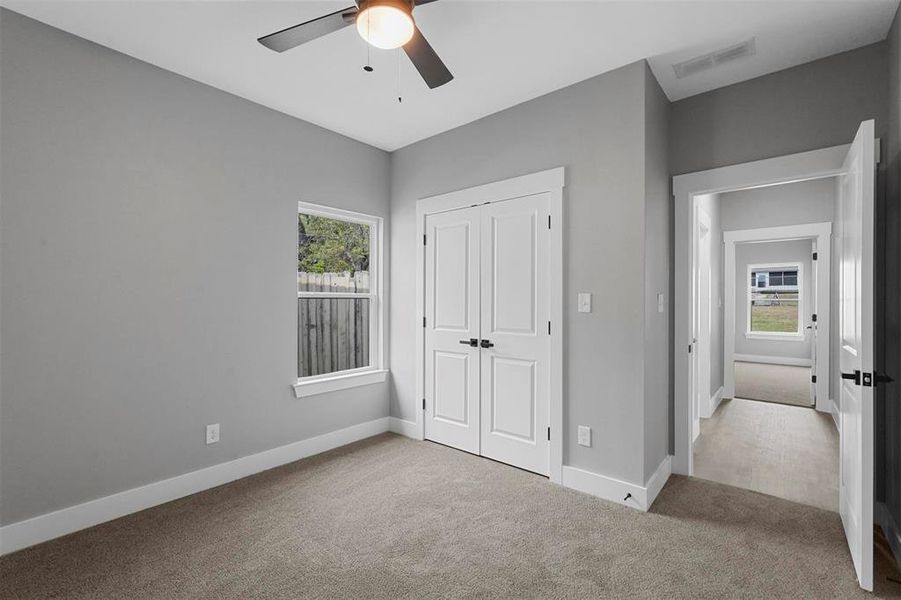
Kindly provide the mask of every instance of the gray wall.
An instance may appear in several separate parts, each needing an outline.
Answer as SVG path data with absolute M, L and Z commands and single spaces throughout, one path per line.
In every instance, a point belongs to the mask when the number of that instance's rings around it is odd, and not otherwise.
M 876 366 L 901 382 L 901 317 L 901 270 L 898 265 L 901 260 L 901 7 L 890 30 L 887 46 L 889 57 L 886 81 L 888 90 L 888 119 L 887 134 L 883 146 L 883 163 L 886 174 L 885 200 L 879 212 L 883 229 L 878 230 L 882 242 L 876 247 L 882 259 L 882 277 L 877 282 L 885 300 L 883 313 L 878 318 L 876 330 L 882 333 L 882 362 Z M 884 500 L 894 521 L 896 560 L 901 561 L 901 383 L 877 386 L 877 500 Z
M 669 408 L 672 403 L 672 382 L 670 370 L 659 367 L 668 364 L 671 345 L 670 328 L 671 311 L 669 307 L 672 251 L 673 246 L 671 213 L 672 201 L 667 152 L 670 104 L 650 70 L 645 68 L 645 116 L 644 120 L 645 146 L 645 221 L 644 225 L 645 261 L 644 297 L 645 301 L 644 353 L 645 367 L 645 430 L 645 481 L 652 475 L 669 451 Z M 665 312 L 657 313 L 657 293 L 665 293 L 667 302 Z
M 2 147 L 2 313 L 2 397 L 0 522 L 7 523 L 387 415 L 387 384 L 298 401 L 289 387 L 296 378 L 296 203 L 299 199 L 388 216 L 389 158 L 386 153 L 168 72 L 4 10 L 0 12 L 0 48 Z M 221 442 L 205 446 L 204 426 L 221 423 Z
M 811 286 L 812 249 L 813 245 L 812 240 L 795 240 L 797 241 L 735 244 L 735 305 L 734 309 L 735 341 L 735 354 L 742 354 L 796 358 L 811 358 L 812 354 L 811 342 L 812 336 L 805 333 L 804 340 L 777 340 L 748 339 L 745 335 L 747 327 L 747 293 L 749 282 L 747 274 L 748 265 L 757 264 L 795 262 L 801 265 L 802 275 L 800 279 L 802 294 L 801 318 L 802 330 L 807 324 L 814 296 Z
M 825 178 L 814 180 L 725 193 L 719 195 L 722 213 L 722 231 L 729 231 L 833 221 L 836 192 L 834 178 Z
M 887 130 L 886 43 L 878 43 L 684 99 L 673 103 L 670 142 L 670 167 L 674 175 L 849 143 L 852 139 L 861 121 L 872 118 L 877 120 L 877 136 L 883 137 Z
M 421 242 L 416 239 L 415 206 L 417 199 L 559 166 L 566 166 L 566 188 L 564 194 L 564 336 L 564 463 L 632 482 L 644 482 L 643 387 L 635 383 L 644 381 L 644 307 L 640 299 L 645 297 L 644 231 L 645 223 L 645 104 L 646 66 L 643 61 L 609 72 L 404 148 L 392 153 L 391 246 L 391 339 L 392 391 L 391 414 L 412 421 L 419 406 L 414 387 L 415 357 L 409 345 L 395 342 L 414 339 L 415 253 Z M 590 425 L 593 429 L 593 447 L 576 446 L 574 431 L 578 424 Z M 593 313 L 585 314 L 574 310 L 578 291 L 594 292 Z

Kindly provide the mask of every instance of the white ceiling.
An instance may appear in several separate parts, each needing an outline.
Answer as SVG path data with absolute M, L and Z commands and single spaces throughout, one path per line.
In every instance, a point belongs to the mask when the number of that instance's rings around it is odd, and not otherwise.
M 503 1 L 445 0 L 420 7 L 414 12 L 418 25 L 455 75 L 455 81 L 435 90 L 428 89 L 403 54 L 371 49 L 372 74 L 362 71 L 368 49 L 352 26 L 279 55 L 256 43 L 258 36 L 352 5 L 352 0 L 321 2 L 291 1 L 234 1 L 0 0 L 1 5 L 150 63 L 384 149 L 392 150 L 645 57 L 672 101 L 884 39 L 899 0 L 762 0 L 542 1 Z M 675 79 L 672 63 L 743 41 L 755 35 L 757 55 L 679 80 Z M 399 88 L 404 102 L 396 102 Z

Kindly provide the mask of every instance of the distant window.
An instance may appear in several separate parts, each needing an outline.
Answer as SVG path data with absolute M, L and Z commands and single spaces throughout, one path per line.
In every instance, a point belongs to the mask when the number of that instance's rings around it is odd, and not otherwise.
M 298 297 L 298 380 L 347 371 L 362 371 L 379 368 L 379 318 L 380 302 L 377 272 L 379 261 L 376 242 L 379 235 L 380 219 L 330 208 L 301 203 L 298 209 L 297 293 Z
M 750 265 L 749 270 L 750 284 L 747 295 L 747 330 L 749 334 L 801 335 L 801 299 L 802 291 L 799 284 L 801 265 Z

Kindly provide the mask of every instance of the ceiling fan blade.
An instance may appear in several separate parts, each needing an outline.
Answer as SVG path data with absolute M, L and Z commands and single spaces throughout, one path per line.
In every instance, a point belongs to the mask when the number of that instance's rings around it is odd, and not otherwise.
M 451 81 L 453 76 L 440 58 L 416 26 L 412 39 L 403 46 L 405 52 L 430 89 L 434 89 Z
M 354 22 L 358 9 L 354 6 L 299 24 L 265 36 L 258 38 L 259 43 L 274 51 L 283 52 L 297 46 L 346 27 Z
M 416 6 L 429 3 L 436 1 L 437 0 L 414 0 Z

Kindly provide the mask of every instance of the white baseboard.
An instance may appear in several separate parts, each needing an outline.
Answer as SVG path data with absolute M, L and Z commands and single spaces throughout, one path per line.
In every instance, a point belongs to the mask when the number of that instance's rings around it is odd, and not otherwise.
M 830 412 L 837 431 L 841 432 L 840 431 L 840 426 L 838 410 L 837 404 L 834 399 L 829 399 L 830 407 L 829 413 Z
M 895 561 L 899 569 L 901 569 L 901 528 L 900 524 L 896 522 L 885 504 L 881 502 L 877 502 L 875 506 L 875 515 L 877 523 L 882 529 L 888 541 L 890 547 L 894 555 Z
M 711 400 L 711 416 L 715 412 L 721 403 L 723 399 L 724 387 L 721 385 Z
M 570 466 L 562 466 L 562 485 L 600 498 L 644 511 L 648 510 L 671 474 L 671 457 L 667 455 L 644 487 Z
M 720 386 L 713 396 L 710 397 L 708 405 L 708 411 L 706 415 L 703 415 L 707 418 L 710 418 L 715 412 L 722 401 L 723 397 L 724 387 Z
M 421 439 L 417 429 L 417 425 L 416 422 L 402 419 L 395 417 L 389 417 L 389 431 L 414 439 Z
M 266 470 L 273 468 L 385 432 L 389 430 L 389 417 L 384 417 L 209 467 L 111 495 L 0 527 L 0 555 L 5 554 L 161 504 L 205 490 Z
M 646 510 L 650 508 L 672 473 L 672 456 L 666 455 L 663 460 L 647 482 L 645 486 L 646 490 L 646 500 L 647 506 Z
M 788 357 L 742 354 L 733 354 L 734 361 L 782 365 L 812 367 L 812 360 L 809 358 L 800 358 Z

